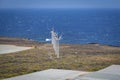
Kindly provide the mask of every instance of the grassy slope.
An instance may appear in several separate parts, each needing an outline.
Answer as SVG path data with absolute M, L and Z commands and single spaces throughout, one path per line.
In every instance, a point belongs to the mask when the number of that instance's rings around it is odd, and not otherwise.
M 64 69 L 80 70 L 91 71 L 95 71 L 106 67 L 113 64 L 119 64 L 120 66 L 120 47 L 104 46 L 99 45 L 95 44 L 77 45 L 73 45 L 65 44 L 61 45 L 60 50 L 60 59 L 56 59 L 56 57 L 52 48 L 52 45 L 48 44 L 43 44 L 41 45 L 37 45 L 39 46 L 31 50 L 23 51 L 10 54 L 1 54 L 0 57 L 0 79 L 15 76 L 29 73 L 43 70 L 51 68 Z

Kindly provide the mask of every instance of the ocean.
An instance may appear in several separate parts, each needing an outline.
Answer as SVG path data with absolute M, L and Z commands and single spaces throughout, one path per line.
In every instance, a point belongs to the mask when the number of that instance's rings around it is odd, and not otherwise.
M 16 37 L 21 38 L 26 38 L 42 42 L 45 42 L 45 39 L 51 37 L 50 35 L 50 31 L 51 31 L 53 27 L 55 31 L 60 35 L 62 35 L 62 39 L 61 39 L 60 43 L 71 44 L 81 44 L 96 43 L 110 45 L 116 46 L 120 46 L 120 10 L 118 9 L 31 9 L 29 10 L 21 9 L 19 10 L 0 10 L 0 36 Z

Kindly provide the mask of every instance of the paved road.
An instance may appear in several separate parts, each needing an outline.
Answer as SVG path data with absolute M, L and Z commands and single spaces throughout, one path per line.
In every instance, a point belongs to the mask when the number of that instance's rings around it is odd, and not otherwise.
M 12 53 L 15 52 L 25 50 L 33 48 L 31 47 L 25 47 L 12 45 L 0 45 L 0 54 Z
M 80 71 L 68 70 L 54 69 L 50 69 L 42 71 L 32 73 L 30 74 L 19 76 L 14 77 L 6 79 L 4 80 L 70 80 L 74 79 L 74 78 L 79 76 L 80 75 L 88 74 L 88 72 Z

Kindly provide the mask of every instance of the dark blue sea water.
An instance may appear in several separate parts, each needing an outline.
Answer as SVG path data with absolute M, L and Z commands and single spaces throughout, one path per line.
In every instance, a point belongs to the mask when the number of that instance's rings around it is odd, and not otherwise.
M 27 38 L 39 41 L 44 42 L 46 38 L 50 38 L 50 31 L 54 26 L 55 31 L 62 35 L 63 36 L 61 42 L 62 43 L 77 44 L 96 43 L 105 44 L 109 45 L 120 46 L 120 10 L 116 9 L 73 9 L 69 10 L 65 9 L 61 10 L 63 9 L 56 10 L 54 9 L 36 10 L 24 10 L 20 9 L 22 10 L 0 10 L 0 36 L 18 37 Z

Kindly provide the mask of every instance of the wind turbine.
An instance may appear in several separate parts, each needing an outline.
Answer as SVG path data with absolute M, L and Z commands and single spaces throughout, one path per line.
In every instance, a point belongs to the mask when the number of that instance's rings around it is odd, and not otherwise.
M 52 29 L 51 34 L 51 42 L 53 46 L 54 52 L 55 50 L 55 55 L 56 55 L 58 59 L 59 57 L 59 40 L 60 40 L 62 36 L 58 36 L 58 34 L 53 30 L 55 29 Z

